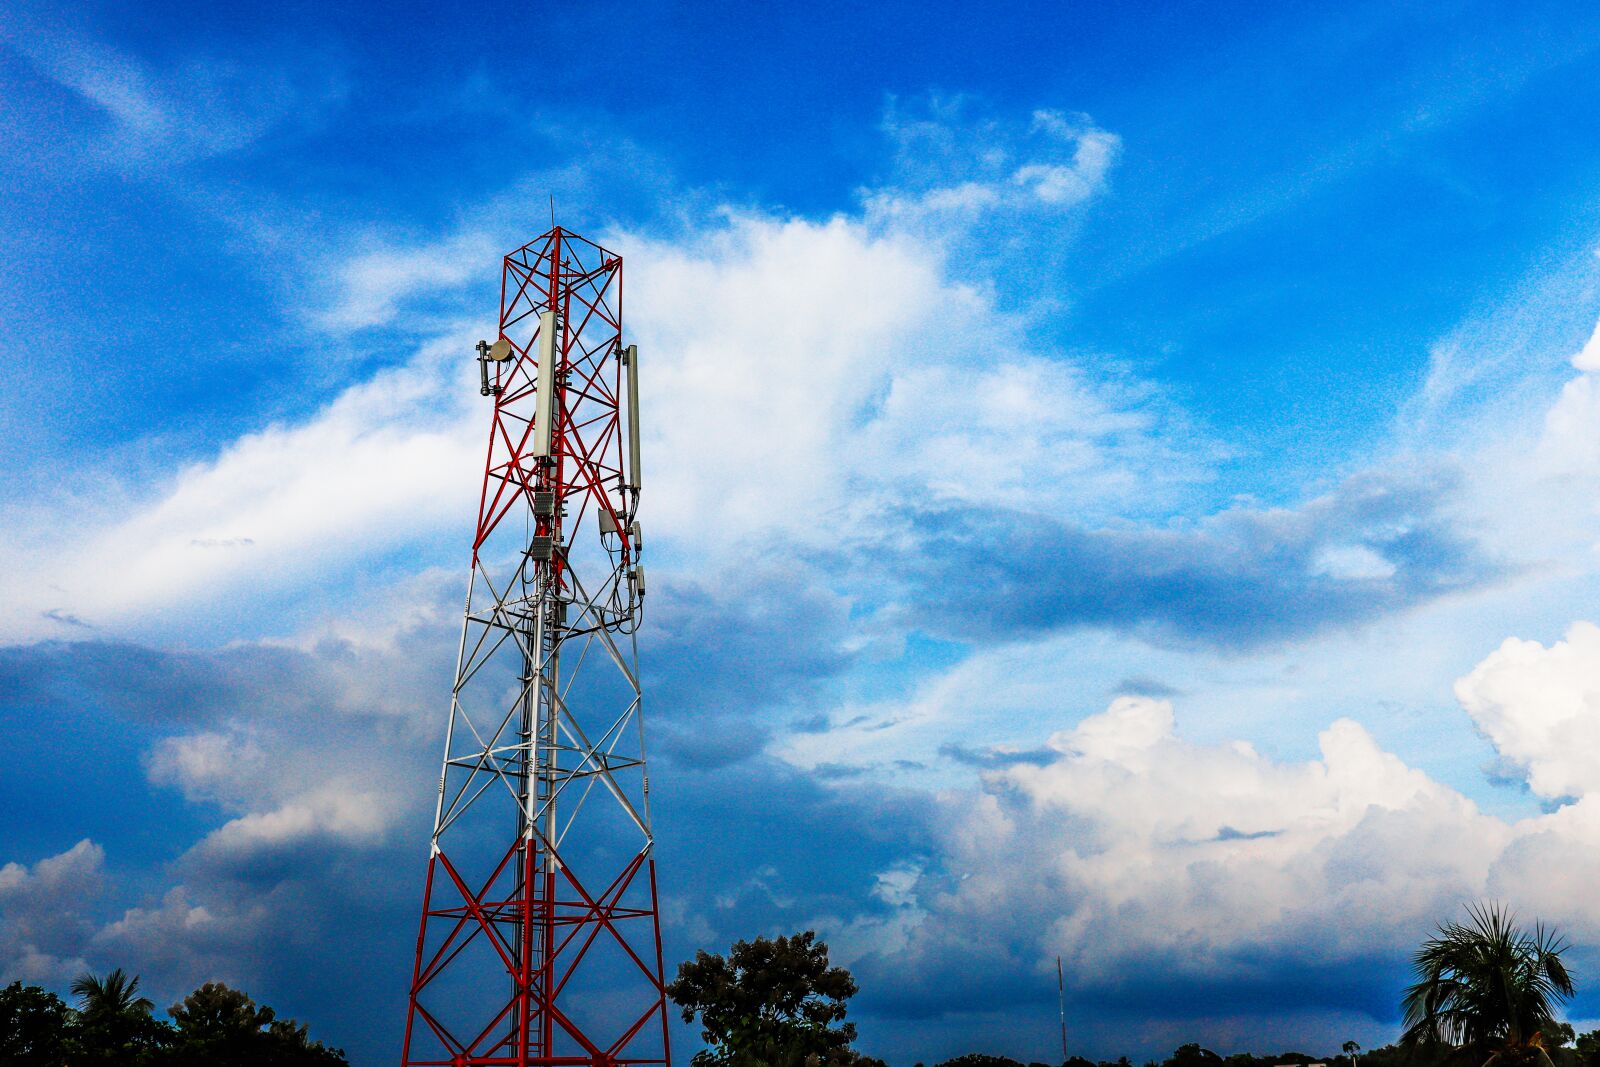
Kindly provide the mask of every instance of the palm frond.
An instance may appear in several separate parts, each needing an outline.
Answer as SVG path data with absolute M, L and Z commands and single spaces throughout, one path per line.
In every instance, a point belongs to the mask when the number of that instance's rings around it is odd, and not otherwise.
M 1508 1055 L 1510 1060 L 1525 1062 L 1541 1048 L 1545 1026 L 1554 1024 L 1557 1005 L 1573 996 L 1573 978 L 1561 957 L 1569 944 L 1555 932 L 1538 923 L 1530 933 L 1518 926 L 1514 913 L 1498 904 L 1488 903 L 1468 906 L 1467 921 L 1442 923 L 1436 935 L 1426 940 L 1413 957 L 1414 980 L 1401 999 L 1406 1029 L 1401 1039 L 1408 1047 L 1448 1045 L 1460 1051 L 1481 1049 L 1490 1061 Z

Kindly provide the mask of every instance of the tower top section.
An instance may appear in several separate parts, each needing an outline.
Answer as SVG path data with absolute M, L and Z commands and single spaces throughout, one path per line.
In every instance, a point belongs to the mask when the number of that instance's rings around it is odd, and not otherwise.
M 504 256 L 498 338 L 478 345 L 481 391 L 493 399 L 494 415 L 474 550 L 491 552 L 497 529 L 505 519 L 531 509 L 546 540 L 532 543 L 536 563 L 549 566 L 552 580 L 564 592 L 577 555 L 597 544 L 604 550 L 610 579 L 605 590 L 591 590 L 605 602 L 618 630 L 635 625 L 643 592 L 638 507 L 641 493 L 638 359 L 637 346 L 625 345 L 622 327 L 622 258 L 611 250 L 555 226 L 544 235 Z

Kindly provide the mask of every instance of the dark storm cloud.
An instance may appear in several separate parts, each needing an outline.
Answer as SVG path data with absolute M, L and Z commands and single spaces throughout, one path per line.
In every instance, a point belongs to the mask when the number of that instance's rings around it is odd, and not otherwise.
M 1058 758 L 1059 754 L 1056 750 L 1045 748 L 1015 751 L 986 747 L 965 745 L 951 742 L 940 746 L 939 751 L 940 755 L 966 766 L 989 768 L 1028 764 L 1039 766 L 1047 765 Z
M 1086 529 L 1055 518 L 986 509 L 934 507 L 903 511 L 893 533 L 914 543 L 912 551 L 882 549 L 851 561 L 854 566 L 881 573 L 906 619 L 931 632 L 974 641 L 1014 641 L 1079 626 L 1119 630 L 1162 643 L 1242 649 L 1300 638 L 1334 627 L 1357 624 L 1505 577 L 1506 566 L 1485 553 L 1445 512 L 1449 487 L 1435 481 L 1390 479 L 1373 475 L 1347 481 L 1332 493 L 1297 509 L 1233 509 L 1193 526 L 1176 529 L 1117 527 Z
M 738 574 L 714 586 L 684 578 L 661 585 L 660 599 L 650 606 L 649 628 L 641 638 L 641 669 L 647 690 L 656 750 L 670 760 L 708 767 L 738 761 L 763 749 L 784 717 L 808 709 L 826 684 L 846 670 L 852 658 L 843 650 L 850 630 L 845 603 L 811 582 L 808 574 L 791 566 Z
M 1176 952 L 1131 953 L 1112 971 L 1071 974 L 1069 995 L 1077 1005 L 1136 1019 L 1190 1019 L 1202 1022 L 1215 1018 L 1221 1004 L 1231 1013 L 1286 1013 L 1322 1008 L 1340 1012 L 1360 1012 L 1382 1021 L 1397 1022 L 1399 998 L 1412 945 L 1374 946 L 1364 955 L 1309 963 L 1301 946 L 1250 947 L 1205 968 L 1188 967 Z M 935 957 L 879 956 L 863 961 L 855 969 L 863 989 L 859 1005 L 867 1011 L 900 1018 L 934 1018 L 965 1013 L 1002 1012 L 1021 1004 L 1053 1005 L 1056 995 L 1054 968 L 1043 974 L 1039 947 L 1030 939 L 1006 940 L 1004 930 L 974 938 Z M 1129 1047 L 1141 1044 L 1137 1036 L 1129 1036 Z
M 661 781 L 657 822 L 665 883 L 693 915 L 695 927 L 722 946 L 755 933 L 800 930 L 826 916 L 843 917 L 883 914 L 887 906 L 872 895 L 878 873 L 936 847 L 935 809 L 923 793 L 868 782 L 830 783 L 764 756 L 740 764 L 696 772 L 686 768 Z M 686 956 L 695 946 L 681 929 L 672 933 L 673 946 Z
M 0 705 L 67 712 L 104 711 L 151 725 L 199 724 L 269 712 L 276 717 L 314 717 L 331 711 L 388 715 L 415 710 L 414 701 L 426 699 L 430 681 L 436 683 L 433 703 L 443 703 L 437 693 L 447 693 L 451 654 L 450 625 L 405 632 L 399 650 L 368 648 L 331 638 L 309 649 L 258 643 L 201 651 L 172 650 L 115 640 L 59 641 L 0 648 Z
M 389 1058 L 400 1023 L 426 859 L 430 809 L 405 799 L 429 794 L 443 731 L 458 621 L 455 589 L 419 590 L 415 619 L 383 642 L 359 644 L 333 637 L 300 648 L 258 643 L 195 651 L 159 649 L 128 641 L 53 642 L 0 650 L 0 707 L 62 724 L 66 744 L 120 721 L 123 739 L 98 773 L 126 781 L 116 821 L 93 829 L 128 877 L 110 890 L 97 927 L 86 926 L 57 946 L 62 956 L 78 951 L 95 966 L 128 965 L 164 1001 L 211 977 L 235 981 L 369 1063 Z M 727 580 L 661 582 L 641 641 L 656 772 L 652 777 L 670 968 L 701 946 L 883 908 L 871 895 L 875 872 L 897 861 L 927 836 L 915 802 L 864 784 L 840 790 L 759 754 L 772 728 L 800 714 L 851 661 L 844 648 L 848 617 L 842 602 L 781 567 Z M 175 779 L 152 785 L 149 754 L 167 736 L 235 728 L 267 749 L 269 762 L 287 773 L 329 759 L 393 807 L 393 826 L 372 838 L 203 836 L 240 811 L 199 794 L 185 807 L 207 813 L 198 823 L 157 825 L 178 796 Z M 77 814 L 41 808 L 26 815 L 39 822 L 77 822 Z M 131 843 L 174 833 L 187 836 L 154 853 Z M 60 849 L 82 836 L 79 826 L 62 825 Z M 357 1014 L 325 1007 L 354 1001 L 367 1006 Z
M 243 698 L 274 678 L 280 685 L 296 673 L 293 665 L 305 659 L 300 653 L 279 649 L 254 649 L 249 652 L 174 652 L 123 641 L 95 640 L 87 641 L 53 641 L 27 646 L 0 648 L 0 700 L 15 707 L 71 709 L 96 708 L 148 722 L 189 722 L 210 719 L 238 705 Z M 293 683 L 285 691 L 298 694 L 304 687 Z

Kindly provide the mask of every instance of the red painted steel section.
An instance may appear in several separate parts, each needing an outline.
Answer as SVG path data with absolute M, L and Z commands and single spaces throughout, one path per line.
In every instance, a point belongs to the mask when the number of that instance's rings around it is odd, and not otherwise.
M 650 847 L 630 857 L 621 870 L 590 869 L 584 878 L 552 846 L 521 834 L 515 807 L 504 824 L 510 843 L 486 880 L 471 883 L 452 861 L 448 834 L 438 834 L 428 864 L 402 1053 L 402 1067 L 525 1067 L 671 1065 L 655 867 Z M 636 557 L 620 496 L 625 483 L 622 454 L 623 383 L 615 354 L 621 347 L 621 258 L 593 243 L 556 228 L 503 258 L 500 335 L 514 346 L 511 360 L 494 366 L 494 407 L 472 556 L 475 569 L 486 540 L 508 519 L 534 515 L 533 493 L 549 489 L 576 524 L 590 508 L 608 510 L 617 527 L 624 561 Z M 598 944 L 617 946 L 645 1007 L 606 1024 L 604 1032 L 576 1023 L 563 996 Z M 564 322 L 555 371 L 558 416 L 553 423 L 551 462 L 531 456 L 535 427 L 539 313 L 554 308 Z M 469 961 L 479 969 L 499 967 L 504 999 L 434 1004 L 429 995 Z M 565 587 L 564 560 L 558 552 L 547 564 L 558 586 Z M 534 517 L 532 534 L 550 536 L 552 519 Z M 562 846 L 582 866 L 582 840 Z M 591 895 L 584 879 L 606 887 Z

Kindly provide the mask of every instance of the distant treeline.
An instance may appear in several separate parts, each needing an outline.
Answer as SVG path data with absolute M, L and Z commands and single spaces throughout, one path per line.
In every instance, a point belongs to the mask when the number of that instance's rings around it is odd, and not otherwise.
M 1424 1047 L 1409 1049 L 1396 1044 L 1359 1052 L 1353 1057 L 1345 1054 L 1317 1056 L 1295 1050 L 1265 1055 L 1243 1053 L 1221 1056 L 1197 1044 L 1185 1044 L 1163 1061 L 1147 1061 L 1142 1067 L 1273 1067 L 1321 1064 L 1327 1067 L 1441 1067 L 1455 1050 L 1448 1048 L 1430 1050 Z M 1544 1033 L 1544 1046 L 1555 1067 L 1600 1067 L 1600 1029 L 1577 1035 L 1569 1024 L 1560 1024 Z M 937 1063 L 934 1067 L 1141 1067 L 1127 1057 L 1096 1061 L 1075 1055 L 1062 1063 L 1024 1062 L 975 1052 Z
M 343 1052 L 309 1038 L 306 1027 L 277 1017 L 271 1008 L 257 1005 L 248 995 L 219 983 L 207 983 L 167 1010 L 168 1020 L 155 1017 L 153 1003 L 138 993 L 138 977 L 128 977 L 119 968 L 102 977 L 84 974 L 71 985 L 78 1006 L 72 1007 L 50 991 L 16 982 L 0 989 L 0 1065 L 7 1067 L 302 1067 L 342 1067 L 346 1062 Z

